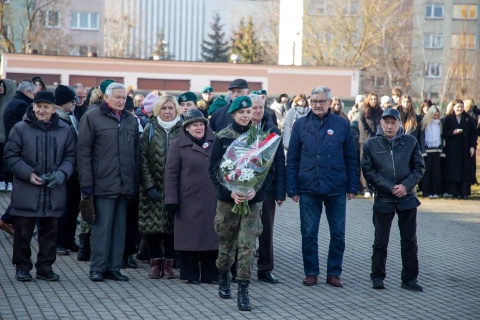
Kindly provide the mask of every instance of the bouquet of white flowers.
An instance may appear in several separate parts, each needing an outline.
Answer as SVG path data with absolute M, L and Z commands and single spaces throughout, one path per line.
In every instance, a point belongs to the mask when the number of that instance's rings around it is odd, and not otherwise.
M 230 191 L 245 195 L 253 191 L 258 191 L 261 187 L 273 162 L 276 151 L 280 143 L 280 137 L 274 133 L 264 132 L 252 125 L 247 133 L 243 134 L 233 141 L 226 151 L 222 159 L 219 172 L 219 182 Z M 249 214 L 250 212 L 247 199 L 243 203 L 234 205 L 232 212 L 240 214 Z

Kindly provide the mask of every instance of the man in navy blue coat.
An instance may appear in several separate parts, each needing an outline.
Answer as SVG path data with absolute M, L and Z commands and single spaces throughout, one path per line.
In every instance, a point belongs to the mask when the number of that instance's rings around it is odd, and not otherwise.
M 302 283 L 307 286 L 316 285 L 319 272 L 318 247 L 318 233 L 321 213 L 324 205 L 330 231 L 330 243 L 327 264 L 327 275 L 326 282 L 335 287 L 343 287 L 341 277 L 345 240 L 346 199 L 350 200 L 354 197 L 358 190 L 359 168 L 356 150 L 349 122 L 345 119 L 330 112 L 331 92 L 329 88 L 321 86 L 311 90 L 311 112 L 305 117 L 298 119 L 293 126 L 287 158 L 286 178 L 287 194 L 296 202 L 300 201 L 300 211 L 302 242 L 302 249 L 305 278 Z

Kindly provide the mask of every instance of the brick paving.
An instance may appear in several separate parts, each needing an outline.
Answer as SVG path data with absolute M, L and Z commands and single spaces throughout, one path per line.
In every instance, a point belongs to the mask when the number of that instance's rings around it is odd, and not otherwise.
M 410 292 L 400 288 L 400 274 L 401 270 L 398 229 L 395 220 L 392 229 L 387 268 L 386 290 L 372 290 L 369 278 L 371 247 L 373 240 L 373 229 L 371 214 L 372 200 L 358 198 L 349 202 L 347 208 L 347 237 L 343 271 L 344 288 L 334 288 L 325 284 L 325 263 L 328 240 L 328 226 L 323 215 L 319 235 L 321 273 L 319 277 L 320 285 L 305 288 L 301 283 L 303 278 L 298 205 L 288 200 L 277 212 L 274 243 L 276 262 L 274 273 L 282 283 L 274 285 L 253 280 L 250 289 L 250 297 L 253 308 L 251 312 L 238 312 L 236 305 L 236 285 L 232 284 L 233 300 L 223 300 L 217 297 L 217 285 L 189 285 L 180 280 L 147 280 L 147 264 L 139 263 L 140 268 L 123 270 L 124 274 L 130 277 L 130 282 L 117 282 L 109 281 L 94 283 L 88 279 L 88 262 L 77 262 L 75 252 L 69 256 L 58 256 L 53 270 L 61 276 L 61 282 L 48 282 L 37 280 L 27 283 L 22 283 L 15 280 L 11 259 L 13 238 L 5 233 L 0 231 L 0 319 L 362 319 L 480 319 L 480 202 L 475 200 L 432 200 L 424 199 L 418 215 L 418 236 L 420 269 L 419 282 L 424 288 L 424 292 Z M 9 194 L 2 193 L 0 197 L 0 207 L 6 208 Z M 38 244 L 33 240 L 34 256 Z

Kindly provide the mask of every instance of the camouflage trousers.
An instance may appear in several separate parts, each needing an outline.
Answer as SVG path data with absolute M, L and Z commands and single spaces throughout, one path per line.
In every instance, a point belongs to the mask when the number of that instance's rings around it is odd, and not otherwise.
M 92 224 L 81 219 L 80 224 L 80 234 L 90 234 L 91 232 L 91 228 Z
M 256 244 L 256 238 L 261 235 L 263 228 L 261 221 L 261 214 L 262 202 L 249 205 L 251 212 L 249 215 L 244 216 L 231 212 L 233 203 L 221 201 L 217 200 L 217 208 L 214 226 L 219 239 L 219 248 L 218 257 L 216 263 L 217 267 L 220 272 L 227 272 L 233 264 L 235 260 L 235 255 L 238 247 L 237 266 L 237 280 L 250 280 Z

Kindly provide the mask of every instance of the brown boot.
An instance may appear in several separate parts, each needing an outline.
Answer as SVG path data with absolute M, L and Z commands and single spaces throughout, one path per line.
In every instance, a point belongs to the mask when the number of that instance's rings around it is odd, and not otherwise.
M 163 275 L 165 279 L 174 279 L 175 277 L 174 272 L 172 267 L 173 265 L 173 259 L 164 259 L 163 264 Z
M 161 259 L 150 259 L 150 269 L 148 274 L 148 278 L 151 279 L 160 279 L 161 275 L 162 261 Z

